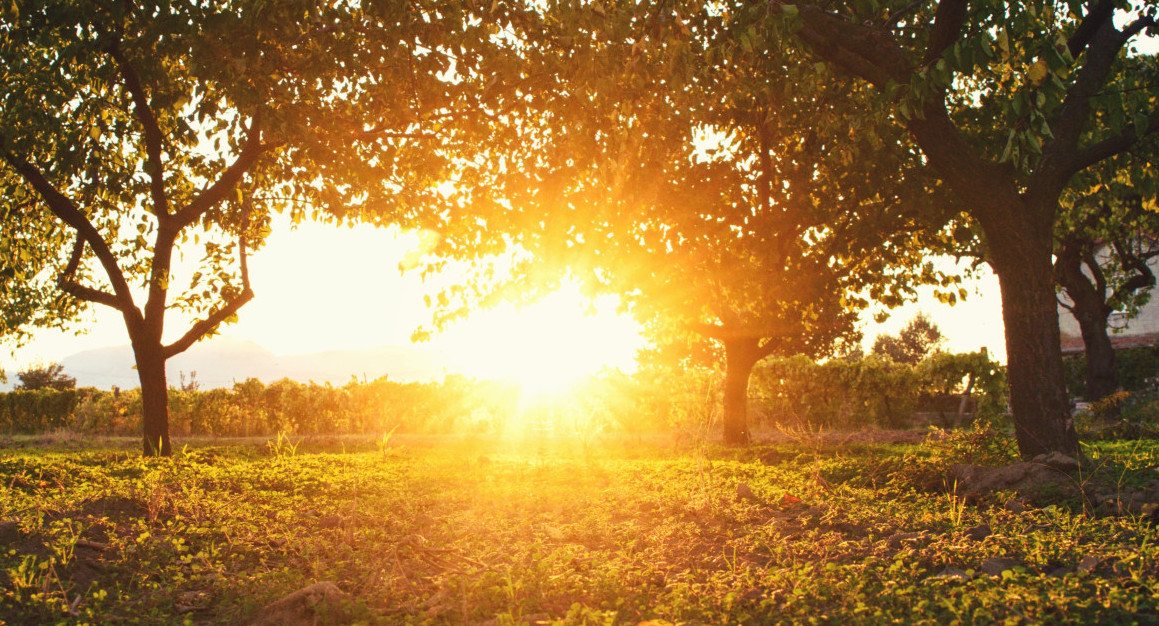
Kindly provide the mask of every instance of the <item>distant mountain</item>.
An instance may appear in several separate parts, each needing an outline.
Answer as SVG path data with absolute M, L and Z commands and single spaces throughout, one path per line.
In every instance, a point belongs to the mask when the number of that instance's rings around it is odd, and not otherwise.
M 357 350 L 337 350 L 304 355 L 278 356 L 257 343 L 225 336 L 218 336 L 198 344 L 167 362 L 167 374 L 170 385 L 179 386 L 183 375 L 187 381 L 194 375 L 201 388 L 229 387 L 248 378 L 256 378 L 268 383 L 285 378 L 306 382 L 344 384 L 353 378 L 372 380 L 384 376 L 402 382 L 440 380 L 448 373 L 448 360 L 441 351 L 413 346 L 383 346 Z M 79 352 L 60 361 L 65 373 L 76 378 L 78 386 L 133 388 L 139 386 L 130 345 L 122 345 Z

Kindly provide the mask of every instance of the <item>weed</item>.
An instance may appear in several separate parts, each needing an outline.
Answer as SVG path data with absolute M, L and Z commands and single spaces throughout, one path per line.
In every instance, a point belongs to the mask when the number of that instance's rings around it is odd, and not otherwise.
M 292 442 L 285 430 L 277 432 L 276 439 L 267 442 L 267 445 L 273 455 L 278 458 L 287 458 L 294 457 L 297 453 L 300 442 Z

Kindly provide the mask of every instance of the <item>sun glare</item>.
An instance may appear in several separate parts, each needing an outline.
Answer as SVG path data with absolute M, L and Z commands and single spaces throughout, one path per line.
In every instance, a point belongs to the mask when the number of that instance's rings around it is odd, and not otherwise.
M 632 319 L 617 312 L 615 297 L 600 298 L 591 306 L 575 284 L 567 284 L 558 291 L 522 308 L 506 305 L 474 315 L 464 327 L 447 331 L 444 342 L 461 371 L 476 378 L 515 379 L 520 383 L 525 394 L 550 394 L 564 391 L 580 379 L 608 367 L 630 372 L 635 370 L 637 353 L 644 343 L 639 327 Z

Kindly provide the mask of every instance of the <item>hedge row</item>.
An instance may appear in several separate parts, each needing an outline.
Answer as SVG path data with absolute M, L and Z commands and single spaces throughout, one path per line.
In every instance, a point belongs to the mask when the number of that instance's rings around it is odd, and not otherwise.
M 170 431 L 176 436 L 199 435 L 234 436 L 397 432 L 410 433 L 497 432 L 513 428 L 591 433 L 603 429 L 631 432 L 656 431 L 675 428 L 715 431 L 720 413 L 721 374 L 706 369 L 645 371 L 630 377 L 616 372 L 593 377 L 565 396 L 521 396 L 517 385 L 450 376 L 440 383 L 398 383 L 384 379 L 333 386 L 283 380 L 267 385 L 253 378 L 227 389 L 194 390 L 170 389 Z M 850 361 L 836 360 L 818 364 L 800 356 L 763 362 L 754 372 L 750 386 L 751 419 L 755 425 L 818 426 L 858 429 L 870 425 L 893 427 L 913 424 L 916 412 L 918 419 L 951 420 L 958 415 L 960 393 L 972 374 L 974 383 L 970 413 L 995 416 L 1005 409 L 1005 376 L 1002 368 L 982 352 L 970 354 L 936 354 L 914 367 L 872 357 Z M 141 432 L 140 390 L 108 391 L 85 388 L 72 390 L 16 391 L 0 394 L 0 433 L 36 433 L 61 428 L 96 434 L 135 435 Z
M 750 403 L 759 418 L 771 423 L 796 426 L 805 425 L 851 428 L 873 425 L 892 428 L 932 423 L 949 426 L 958 424 L 959 408 L 965 408 L 970 417 L 996 418 L 1005 413 L 1007 389 L 1004 366 L 995 362 L 983 351 L 959 354 L 935 353 L 913 367 L 873 356 L 852 360 L 833 360 L 820 364 L 803 357 L 782 358 L 764 362 L 755 372 L 750 388 Z M 967 403 L 963 406 L 960 401 L 971 379 L 973 383 Z

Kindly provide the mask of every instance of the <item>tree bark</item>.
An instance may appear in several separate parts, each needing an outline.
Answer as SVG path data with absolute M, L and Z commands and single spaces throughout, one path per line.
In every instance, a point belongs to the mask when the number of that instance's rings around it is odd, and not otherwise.
M 753 367 L 763 356 L 760 350 L 760 340 L 756 338 L 737 338 L 723 341 L 725 352 L 725 377 L 723 399 L 723 413 L 724 443 L 734 445 L 745 445 L 752 439 L 747 424 L 747 393 L 749 381 Z
M 143 455 L 148 456 L 170 456 L 172 451 L 169 432 L 168 394 L 163 347 L 159 341 L 154 342 L 144 341 L 134 341 L 133 345 L 142 397 L 143 441 Z
M 1087 315 L 1080 315 L 1076 307 L 1075 316 L 1079 324 L 1085 348 L 1086 366 L 1086 400 L 1092 402 L 1102 399 L 1116 392 L 1119 387 L 1115 353 L 1107 331 L 1106 317 L 1101 319 Z
M 990 264 L 999 278 L 1003 310 L 1011 403 L 1016 436 L 1020 452 L 1026 459 L 1055 450 L 1076 457 L 1079 453 L 1078 438 L 1071 419 L 1065 386 L 1049 233 L 1044 237 L 1028 236 L 1028 228 L 1012 228 L 1010 223 L 996 229 L 984 224 L 990 249 Z

